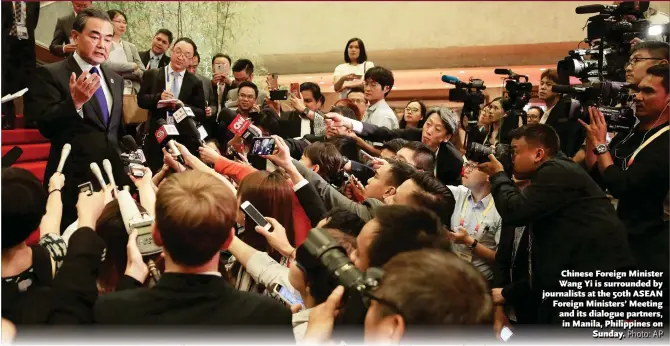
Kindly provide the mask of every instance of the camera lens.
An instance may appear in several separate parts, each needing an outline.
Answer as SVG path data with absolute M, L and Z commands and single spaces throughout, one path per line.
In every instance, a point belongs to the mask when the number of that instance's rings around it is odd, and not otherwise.
M 488 147 L 479 143 L 471 143 L 470 147 L 466 155 L 468 159 L 478 163 L 483 163 L 489 161 L 488 156 L 494 152 Z

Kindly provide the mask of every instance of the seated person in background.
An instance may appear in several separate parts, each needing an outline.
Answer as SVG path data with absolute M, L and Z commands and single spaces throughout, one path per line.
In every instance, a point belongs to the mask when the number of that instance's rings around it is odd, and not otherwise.
M 273 336 L 292 340 L 291 313 L 286 307 L 270 298 L 235 290 L 221 276 L 218 267 L 220 251 L 225 250 L 232 240 L 238 207 L 238 203 L 233 193 L 217 177 L 197 171 L 187 171 L 169 176 L 158 191 L 155 208 L 156 212 L 153 233 L 154 241 L 164 249 L 166 271 L 154 287 L 119 291 L 102 296 L 96 303 L 94 314 L 95 321 L 102 324 L 145 325 L 192 325 L 196 324 L 223 325 L 263 325 L 267 328 L 273 326 Z
M 374 125 L 387 128 L 392 130 L 399 128 L 399 124 L 394 112 L 386 102 L 385 99 L 388 95 L 393 87 L 394 81 L 393 73 L 389 70 L 379 65 L 368 70 L 365 74 L 364 79 L 365 97 L 370 105 L 364 115 L 362 121 Z
M 402 114 L 399 126 L 401 129 L 410 128 L 421 128 L 426 120 L 426 113 L 427 109 L 424 103 L 417 99 L 415 99 L 408 102 L 408 103 L 404 109 L 400 108 Z
M 361 87 L 353 88 L 349 91 L 347 95 L 347 99 L 353 102 L 359 110 L 360 117 L 355 120 L 362 121 L 363 117 L 366 113 L 368 108 L 368 102 L 365 97 L 365 90 Z
M 473 264 L 490 283 L 493 278 L 493 267 L 496 252 L 500 238 L 502 220 L 496 209 L 494 200 L 491 194 L 491 186 L 488 175 L 478 169 L 476 163 L 469 161 L 465 167 L 462 181 L 463 185 L 457 186 L 448 186 L 455 199 L 456 206 L 449 225 L 452 232 L 447 233 L 456 245 L 457 254 L 464 260 Z
M 401 149 L 397 151 L 397 159 L 407 163 L 414 167 L 419 171 L 434 172 L 435 168 L 435 153 L 428 148 L 427 146 L 420 142 L 414 141 L 410 141 L 403 145 Z
M 490 325 L 492 304 L 485 282 L 473 267 L 452 254 L 434 249 L 420 249 L 399 253 L 384 264 L 382 278 L 378 287 L 367 295 L 370 299 L 370 305 L 366 314 L 364 326 L 364 338 L 366 343 L 393 344 L 410 343 L 432 337 L 431 340 L 447 340 L 453 331 L 443 327 L 459 325 Z M 325 343 L 330 340 L 335 316 L 344 292 L 341 285 L 327 298 L 326 302 L 314 308 L 315 312 L 310 318 L 304 341 L 316 343 Z M 425 330 L 430 325 L 431 331 Z
M 404 139 L 400 138 L 396 138 L 383 143 L 381 150 L 378 156 L 384 159 L 394 158 L 397 154 L 397 153 L 408 141 Z M 375 155 L 373 152 L 369 154 Z
M 528 125 L 538 124 L 543 116 L 544 115 L 544 111 L 541 107 L 535 106 L 533 106 L 528 109 L 527 114 L 527 121 Z
M 392 130 L 349 119 L 333 114 L 327 114 L 333 126 L 345 126 L 358 134 L 361 138 L 376 141 L 384 141 L 396 138 L 401 138 L 413 141 L 420 141 L 436 153 L 436 165 L 435 174 L 446 185 L 460 185 L 463 162 L 462 156 L 458 149 L 449 141 L 456 131 L 458 127 L 454 112 L 446 107 L 431 107 L 427 112 L 427 120 L 422 129 L 415 128 Z
M 249 59 L 239 59 L 233 64 L 232 69 L 235 82 L 239 85 L 244 82 L 253 82 L 254 76 L 254 65 Z M 229 90 L 227 94 L 225 95 L 226 99 L 223 103 L 226 107 L 235 110 L 238 106 L 238 92 L 241 91 L 239 87 L 238 88 Z M 265 101 L 269 96 L 267 92 L 259 88 L 255 99 L 256 103 L 259 107 L 263 106 Z

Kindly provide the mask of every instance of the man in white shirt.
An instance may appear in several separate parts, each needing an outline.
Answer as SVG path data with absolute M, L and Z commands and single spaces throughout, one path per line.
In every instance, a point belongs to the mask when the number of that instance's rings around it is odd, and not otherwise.
M 368 70 L 365 74 L 364 90 L 366 99 L 370 104 L 363 117 L 362 121 L 378 126 L 385 127 L 391 129 L 395 129 L 399 128 L 399 124 L 394 112 L 384 99 L 389 93 L 393 87 L 394 82 L 394 78 L 391 71 L 381 66 L 377 66 Z
M 109 159 L 112 164 L 116 183 L 122 186 L 130 183 L 118 155 L 118 139 L 125 134 L 122 122 L 123 79 L 111 70 L 101 65 L 108 57 L 112 42 L 113 26 L 107 14 L 97 9 L 88 9 L 79 13 L 73 24 L 73 40 L 76 46 L 76 50 L 73 55 L 59 62 L 38 67 L 30 88 L 31 92 L 26 94 L 26 115 L 35 120 L 41 134 L 51 141 L 50 155 L 45 173 L 45 183 L 54 173 L 59 163 L 62 149 L 66 143 L 71 145 L 71 152 L 62 172 L 68 178 L 62 191 L 63 205 L 62 230 L 76 219 L 76 205 L 79 184 L 90 181 L 97 182 L 89 167 L 90 163 L 94 162 L 101 166 L 104 159 Z

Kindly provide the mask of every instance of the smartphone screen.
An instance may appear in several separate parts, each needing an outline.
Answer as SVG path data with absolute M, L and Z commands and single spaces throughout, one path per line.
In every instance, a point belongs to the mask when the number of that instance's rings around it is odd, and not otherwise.
M 363 150 L 360 150 L 360 154 L 368 161 L 371 161 L 375 159 L 374 157 Z
M 304 305 L 302 298 L 293 294 L 287 289 L 283 286 L 278 284 L 275 284 L 273 290 L 274 293 L 278 295 L 281 299 L 289 305 L 293 305 L 298 304 Z
M 252 147 L 249 154 L 254 155 L 270 155 L 273 153 L 275 145 L 274 139 L 270 137 L 255 137 L 252 143 Z
M 249 201 L 245 201 L 240 207 L 243 211 L 249 217 L 259 226 L 265 228 L 266 231 L 270 230 L 271 225 L 263 216 Z
M 510 340 L 509 339 L 513 334 L 513 332 L 507 327 L 503 327 L 500 334 L 501 339 L 506 342 L 506 341 Z

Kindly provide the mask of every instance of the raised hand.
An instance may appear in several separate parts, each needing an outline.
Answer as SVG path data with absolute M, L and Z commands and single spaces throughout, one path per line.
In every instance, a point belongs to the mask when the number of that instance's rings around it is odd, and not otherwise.
M 100 86 L 100 76 L 96 74 L 91 75 L 88 71 L 84 71 L 77 79 L 74 71 L 71 75 L 69 83 L 70 95 L 73 101 L 76 110 L 81 109 L 85 103 L 89 101 L 96 91 Z
M 215 163 L 221 156 L 216 150 L 208 146 L 201 146 L 198 150 L 202 161 L 208 164 L 215 164 Z
M 49 180 L 48 191 L 51 192 L 55 190 L 60 190 L 63 188 L 65 180 L 65 176 L 61 173 L 57 172 L 53 174 Z

